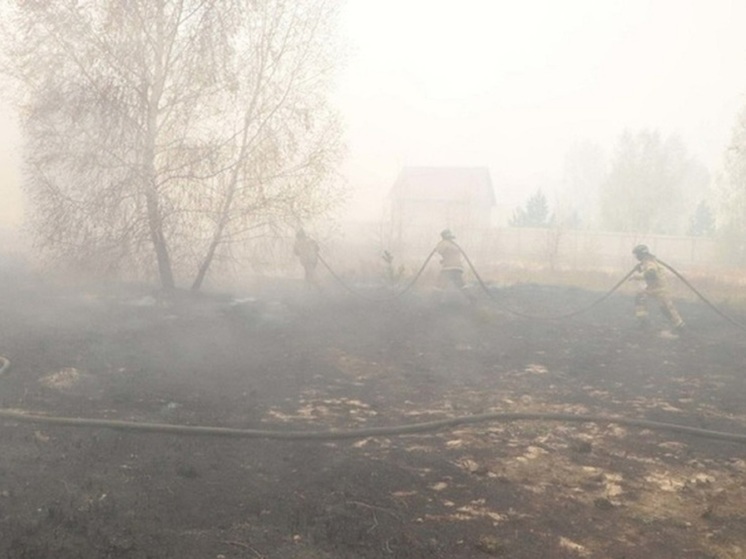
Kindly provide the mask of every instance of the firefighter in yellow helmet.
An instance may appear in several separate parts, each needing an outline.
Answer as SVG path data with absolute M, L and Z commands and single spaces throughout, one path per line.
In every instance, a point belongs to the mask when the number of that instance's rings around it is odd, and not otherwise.
M 634 247 L 632 252 L 639 262 L 636 268 L 636 275 L 632 279 L 644 281 L 644 287 L 637 295 L 635 301 L 635 314 L 641 326 L 647 327 L 649 323 L 648 303 L 650 299 L 656 300 L 662 313 L 670 322 L 674 331 L 680 331 L 684 328 L 685 324 L 674 305 L 669 295 L 662 267 L 654 255 L 650 253 L 647 245 L 641 244 Z
M 465 284 L 463 277 L 464 270 L 461 258 L 461 249 L 454 243 L 455 235 L 448 229 L 441 231 L 441 240 L 434 250 L 441 256 L 441 270 L 437 282 L 437 287 L 444 289 L 450 286 L 454 286 L 458 289 L 471 301 L 472 297 L 464 290 Z

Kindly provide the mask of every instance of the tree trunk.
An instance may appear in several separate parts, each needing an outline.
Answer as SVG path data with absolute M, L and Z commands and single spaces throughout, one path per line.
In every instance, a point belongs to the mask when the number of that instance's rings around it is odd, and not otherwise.
M 148 222 L 151 238 L 156 255 L 161 286 L 164 290 L 171 291 L 175 289 L 175 283 L 167 244 L 163 233 L 162 220 L 160 213 L 157 197 L 152 186 L 148 186 L 148 191 L 146 195 Z
M 163 230 L 163 216 L 161 212 L 156 185 L 156 174 L 155 157 L 156 139 L 158 132 L 158 115 L 160 102 L 163 92 L 165 80 L 163 61 L 164 52 L 163 3 L 159 2 L 159 14 L 156 24 L 156 35 L 153 76 L 147 101 L 147 121 L 145 155 L 146 188 L 145 193 L 147 208 L 148 223 L 151 239 L 156 256 L 161 286 L 165 290 L 171 291 L 175 289 L 175 284 L 167 242 Z
M 207 253 L 204 259 L 200 265 L 196 276 L 190 289 L 195 292 L 200 290 L 212 261 L 214 257 L 214 255 L 222 237 L 222 227 L 221 230 L 216 232 L 216 234 L 214 235 Z
M 201 287 L 203 283 L 207 272 L 212 262 L 218 246 L 223 240 L 223 234 L 229 220 L 230 211 L 233 204 L 233 200 L 237 189 L 241 165 L 244 161 L 246 157 L 248 149 L 248 132 L 251 116 L 253 112 L 255 98 L 250 108 L 246 113 L 244 117 L 244 125 L 241 148 L 234 167 L 231 174 L 230 185 L 225 201 L 222 207 L 218 222 L 206 255 L 199 267 L 198 272 L 191 287 L 191 291 L 198 291 Z

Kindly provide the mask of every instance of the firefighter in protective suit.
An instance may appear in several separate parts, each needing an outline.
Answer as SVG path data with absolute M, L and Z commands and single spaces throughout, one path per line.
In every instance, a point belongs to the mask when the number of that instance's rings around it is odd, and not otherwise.
M 305 230 L 301 229 L 296 232 L 296 238 L 293 249 L 294 253 L 299 260 L 304 269 L 304 273 L 305 281 L 309 284 L 316 284 L 316 268 L 318 263 L 319 253 L 319 247 L 317 242 L 306 235 Z
M 460 290 L 464 289 L 463 271 L 463 267 L 461 259 L 461 251 L 454 242 L 455 236 L 448 228 L 441 232 L 441 240 L 434 250 L 441 256 L 441 270 L 437 282 L 438 287 L 444 289 L 450 286 L 454 286 Z
M 474 303 L 476 298 L 465 287 L 465 283 L 463 277 L 464 270 L 461 258 L 462 255 L 461 250 L 454 241 L 455 235 L 448 229 L 441 231 L 441 240 L 436 246 L 435 250 L 441 257 L 441 270 L 436 285 L 438 289 L 446 289 L 451 286 L 456 288 L 463 295 L 467 298 L 470 303 Z
M 681 331 L 685 324 L 674 305 L 669 295 L 661 264 L 658 261 L 654 255 L 650 253 L 647 245 L 641 244 L 634 247 L 632 252 L 639 262 L 636 268 L 636 275 L 630 278 L 644 282 L 644 287 L 637 295 L 635 301 L 635 314 L 640 326 L 645 327 L 649 326 L 648 302 L 651 298 L 658 302 L 661 312 L 670 322 L 675 332 Z

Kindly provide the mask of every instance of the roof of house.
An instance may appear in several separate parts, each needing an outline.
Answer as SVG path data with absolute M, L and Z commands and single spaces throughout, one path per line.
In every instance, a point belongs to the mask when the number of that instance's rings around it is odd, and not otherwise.
M 456 201 L 467 201 L 486 197 L 491 205 L 495 205 L 495 197 L 492 182 L 488 168 L 484 167 L 403 167 L 390 192 L 390 198 L 425 200 Z

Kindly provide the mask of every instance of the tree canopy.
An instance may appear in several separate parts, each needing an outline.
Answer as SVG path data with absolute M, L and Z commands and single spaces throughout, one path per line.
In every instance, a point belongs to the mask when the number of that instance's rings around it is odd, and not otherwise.
M 713 235 L 715 233 L 716 225 L 715 217 L 710 206 L 705 200 L 701 200 L 690 218 L 687 234 L 691 236 L 699 236 L 704 237 Z
M 601 198 L 602 228 L 618 231 L 665 234 L 683 233 L 689 216 L 694 209 L 689 201 L 696 200 L 707 185 L 709 178 L 707 170 L 688 154 L 681 140 L 674 136 L 663 140 L 658 132 L 644 130 L 634 134 L 629 131 L 624 132 L 620 137 L 608 176 L 602 185 Z
M 510 221 L 510 225 L 516 227 L 545 227 L 548 225 L 549 213 L 549 208 L 547 199 L 541 189 L 539 189 L 529 197 L 525 204 L 525 208 L 520 207 L 516 209 Z
M 560 200 L 560 207 L 554 212 L 567 216 L 564 220 L 585 228 L 597 228 L 599 215 L 599 193 L 607 174 L 605 154 L 599 145 L 587 140 L 573 145 L 565 155 L 564 162 L 562 186 L 562 196 Z
M 31 221 L 39 246 L 53 255 L 87 265 L 157 272 L 162 287 L 172 289 L 180 278 L 192 274 L 192 287 L 198 290 L 213 262 L 231 257 L 232 247 L 281 222 L 293 223 L 329 209 L 340 193 L 329 180 L 340 155 L 340 127 L 326 100 L 334 65 L 334 33 L 338 8 L 334 0 L 64 0 L 52 2 L 38 0 L 17 3 L 7 24 L 13 26 L 6 70 L 20 83 L 26 166 L 24 188 L 30 201 Z

